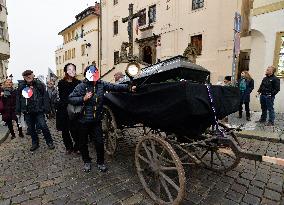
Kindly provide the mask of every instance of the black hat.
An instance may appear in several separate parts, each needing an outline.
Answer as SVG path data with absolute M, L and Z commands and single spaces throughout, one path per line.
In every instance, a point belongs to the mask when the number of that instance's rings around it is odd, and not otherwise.
M 231 81 L 231 76 L 225 76 L 225 78 L 224 79 L 228 81 Z
M 22 74 L 22 76 L 27 76 L 33 74 L 33 71 L 31 70 L 25 70 Z

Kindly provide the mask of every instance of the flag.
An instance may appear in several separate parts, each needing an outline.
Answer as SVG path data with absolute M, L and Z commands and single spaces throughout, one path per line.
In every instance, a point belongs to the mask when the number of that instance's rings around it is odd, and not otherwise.
M 24 98 L 28 98 L 32 97 L 33 93 L 33 90 L 29 87 L 27 87 L 22 90 L 22 95 Z
M 86 74 L 86 78 L 90 81 L 97 81 L 99 78 L 99 72 L 97 68 L 95 68 L 97 67 L 92 65 L 88 67 Z

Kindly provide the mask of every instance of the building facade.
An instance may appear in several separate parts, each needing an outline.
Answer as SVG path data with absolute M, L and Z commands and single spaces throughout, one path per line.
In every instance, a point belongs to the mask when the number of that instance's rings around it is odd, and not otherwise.
M 77 15 L 75 17 L 76 21 L 58 33 L 63 37 L 63 44 L 57 48 L 55 52 L 56 68 L 57 76 L 60 78 L 64 77 L 64 66 L 68 63 L 72 63 L 76 65 L 77 69 L 76 71 L 78 78 L 82 79 L 83 75 L 84 69 L 93 62 L 99 62 L 100 60 L 99 52 L 100 48 L 100 6 L 97 2 L 96 5 L 89 7 Z
M 8 30 L 7 17 L 8 14 L 6 4 L 6 0 L 0 0 L 0 83 L 1 83 L 6 79 L 7 75 L 8 64 L 8 60 L 10 57 L 10 46 Z
M 103 79 L 109 81 L 113 81 L 113 76 L 116 72 L 125 70 L 125 64 L 121 63 L 129 51 L 129 36 L 133 30 L 133 53 L 139 61 L 148 64 L 154 64 L 159 60 L 163 60 L 178 55 L 182 55 L 189 43 L 193 44 L 196 48 L 198 54 L 196 64 L 203 66 L 211 71 L 211 82 L 216 82 L 223 79 L 225 75 L 230 75 L 232 71 L 233 41 L 233 36 L 234 16 L 236 11 L 241 11 L 242 0 L 216 0 L 212 1 L 206 0 L 169 0 L 165 1 L 155 0 L 128 0 L 130 1 L 114 0 L 111 1 L 101 0 L 102 12 L 102 57 L 101 66 Z M 128 23 L 123 23 L 121 19 L 129 16 L 129 3 L 133 3 L 133 11 L 134 17 L 138 17 Z
M 252 95 L 252 106 L 254 110 L 260 110 L 260 105 L 259 100 L 255 97 L 256 93 L 265 74 L 265 71 L 268 66 L 273 65 L 277 68 L 277 75 L 280 79 L 281 86 L 280 87 L 281 90 L 275 98 L 275 110 L 278 112 L 284 112 L 284 79 L 284 14 L 284 0 L 255 0 L 251 1 L 251 5 L 249 13 L 248 23 L 246 26 L 248 31 L 241 39 L 241 52 L 239 64 L 239 72 L 245 69 L 248 69 L 255 81 L 255 88 Z

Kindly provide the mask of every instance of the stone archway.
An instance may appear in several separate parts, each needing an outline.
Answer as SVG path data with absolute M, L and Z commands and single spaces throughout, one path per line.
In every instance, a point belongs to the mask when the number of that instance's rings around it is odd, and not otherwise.
M 136 39 L 136 41 L 139 45 L 139 61 L 144 62 L 148 64 L 155 64 L 157 60 L 157 48 L 156 50 L 157 40 L 158 36 L 153 36 L 151 37 L 150 37 L 142 39 Z

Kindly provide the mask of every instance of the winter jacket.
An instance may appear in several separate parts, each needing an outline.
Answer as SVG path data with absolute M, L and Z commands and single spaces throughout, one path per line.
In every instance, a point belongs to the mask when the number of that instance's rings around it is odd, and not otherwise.
M 20 82 L 17 90 L 16 101 L 16 114 L 25 113 L 23 114 L 42 113 L 47 113 L 50 111 L 50 107 L 48 95 L 44 84 L 38 80 L 35 79 L 30 85 L 25 81 Z M 30 98 L 24 98 L 22 94 L 22 90 L 27 87 L 32 88 L 33 94 Z
M 79 84 L 69 96 L 69 103 L 73 105 L 84 105 L 84 109 L 82 115 L 79 120 L 82 123 L 91 122 L 95 122 L 93 121 L 99 122 L 102 118 L 103 105 L 104 97 L 104 93 L 107 91 L 121 92 L 125 91 L 124 92 L 129 90 L 129 86 L 125 84 L 114 84 L 106 82 L 101 80 L 97 81 L 95 87 L 93 83 L 94 82 L 90 82 L 86 79 L 80 84 Z M 87 101 L 85 103 L 83 99 L 87 92 L 93 92 L 93 97 Z M 94 116 L 95 113 L 95 118 Z
M 254 81 L 252 78 L 251 80 L 245 79 L 246 87 L 247 88 L 243 91 L 240 91 L 240 101 L 241 103 L 245 103 L 250 102 L 250 94 L 254 88 Z M 241 79 L 239 79 L 238 83 L 238 87 L 239 85 L 240 87 Z
M 81 83 L 81 81 L 76 79 L 73 79 L 72 83 L 67 81 L 63 79 L 58 82 L 58 90 L 59 100 L 57 108 L 56 119 L 56 128 L 60 131 L 65 130 L 70 128 L 70 124 L 67 111 L 68 100 L 69 96 L 73 91 L 77 85 Z
M 272 76 L 268 76 L 264 77 L 262 81 L 259 90 L 258 88 L 258 92 L 262 94 L 263 95 L 268 95 L 275 96 L 280 90 L 280 80 L 274 75 L 270 75 Z
M 5 90 L 5 87 L 4 89 L 0 89 L 0 94 L 1 92 L 8 93 L 8 95 L 4 94 L 4 96 L 0 97 L 0 99 L 3 103 L 4 109 L 3 107 L 2 116 L 2 120 L 5 122 L 12 120 L 17 120 L 15 112 L 16 102 L 16 90 L 13 89 L 9 90 Z

